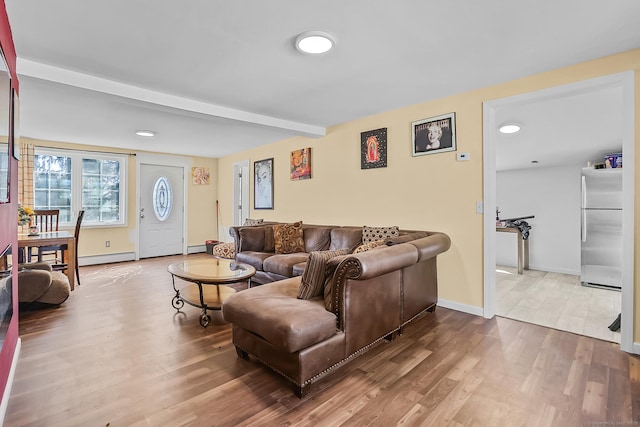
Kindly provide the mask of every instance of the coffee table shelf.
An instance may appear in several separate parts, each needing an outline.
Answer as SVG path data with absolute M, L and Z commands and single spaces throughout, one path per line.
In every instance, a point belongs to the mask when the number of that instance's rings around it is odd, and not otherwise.
M 250 283 L 251 277 L 256 273 L 255 268 L 247 264 L 240 263 L 230 260 L 208 257 L 174 263 L 168 266 L 168 271 L 172 276 L 173 289 L 177 293 L 172 299 L 172 306 L 179 312 L 185 303 L 203 309 L 199 320 L 202 327 L 207 327 L 211 321 L 211 317 L 207 314 L 207 310 L 220 310 L 224 300 L 236 291 L 225 285 L 246 280 Z M 176 277 L 192 283 L 180 288 L 176 287 Z

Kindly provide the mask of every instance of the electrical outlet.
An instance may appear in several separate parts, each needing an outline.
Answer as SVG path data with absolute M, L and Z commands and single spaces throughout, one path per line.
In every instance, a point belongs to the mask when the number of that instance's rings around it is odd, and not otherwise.
M 106 241 L 105 242 L 105 247 L 110 247 L 110 241 L 108 240 Z

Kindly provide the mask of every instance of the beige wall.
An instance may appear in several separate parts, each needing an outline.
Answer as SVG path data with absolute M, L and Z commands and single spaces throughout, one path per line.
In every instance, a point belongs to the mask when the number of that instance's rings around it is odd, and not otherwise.
M 326 137 L 316 139 L 301 137 L 293 138 L 220 159 L 219 164 L 219 193 L 223 224 L 231 224 L 232 173 L 233 163 L 245 159 L 252 161 L 274 157 L 275 210 L 251 210 L 251 217 L 285 221 L 302 220 L 309 223 L 382 226 L 397 225 L 401 227 L 443 231 L 450 235 L 452 242 L 451 250 L 439 257 L 439 292 L 440 298 L 475 307 L 483 307 L 483 229 L 482 216 L 475 213 L 475 202 L 483 200 L 483 176 L 482 153 L 483 148 L 482 115 L 483 102 L 629 70 L 636 71 L 635 96 L 635 146 L 640 139 L 640 49 L 627 52 L 446 98 L 415 105 L 328 128 Z M 410 122 L 451 112 L 456 112 L 458 152 L 468 152 L 471 160 L 457 163 L 455 151 L 412 158 Z M 386 127 L 388 131 L 388 168 L 360 170 L 360 132 Z M 288 175 L 289 151 L 312 146 L 312 179 L 304 181 L 291 181 Z M 640 269 L 636 263 L 636 307 L 640 307 Z M 640 207 L 636 196 L 636 229 L 639 230 Z M 640 328 L 636 317 L 636 341 L 640 341 Z M 636 189 L 640 191 L 639 177 L 636 173 Z M 251 183 L 251 203 L 253 207 L 253 183 Z M 640 232 L 636 232 L 636 242 L 640 241 Z M 636 170 L 640 170 L 636 159 Z
M 135 252 L 135 243 L 137 235 L 136 221 L 137 217 L 136 189 L 137 181 L 137 167 L 136 156 L 128 156 L 127 183 L 127 225 L 120 227 L 97 227 L 83 228 L 78 247 L 79 257 L 88 256 L 94 256 Z M 218 159 L 209 158 L 174 156 L 184 158 L 189 165 L 209 167 L 211 175 L 211 185 L 191 185 L 190 166 L 187 171 L 187 177 L 186 216 L 188 224 L 186 240 L 188 246 L 204 245 L 206 239 L 217 239 L 217 219 L 216 210 L 218 165 Z M 106 151 L 118 153 L 134 153 L 133 151 L 59 142 L 21 138 L 21 143 L 29 143 L 41 147 L 48 147 L 92 151 Z M 106 240 L 110 240 L 110 248 L 105 247 Z

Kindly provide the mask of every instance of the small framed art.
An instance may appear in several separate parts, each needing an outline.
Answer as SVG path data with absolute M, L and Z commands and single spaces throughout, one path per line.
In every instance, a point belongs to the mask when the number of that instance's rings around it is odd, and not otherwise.
M 426 119 L 412 122 L 412 146 L 413 156 L 416 156 L 456 150 L 455 113 L 450 113 L 444 115 L 433 117 Z
M 291 152 L 290 165 L 290 174 L 291 180 L 302 180 L 311 178 L 311 148 L 303 148 Z
M 208 167 L 192 167 L 192 184 L 197 185 L 210 185 L 210 173 Z
M 382 128 L 361 133 L 361 169 L 380 168 L 387 166 L 387 128 Z
M 254 162 L 254 209 L 274 209 L 274 190 L 273 171 L 274 159 L 270 158 Z

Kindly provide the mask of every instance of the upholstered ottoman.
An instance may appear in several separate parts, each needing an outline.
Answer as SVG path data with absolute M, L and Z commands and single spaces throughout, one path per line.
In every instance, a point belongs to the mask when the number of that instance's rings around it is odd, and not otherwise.
M 226 243 L 222 243 L 214 246 L 212 250 L 212 254 L 217 257 L 221 258 L 230 259 L 235 259 L 235 242 L 228 242 Z
M 18 274 L 18 297 L 21 308 L 33 308 L 54 306 L 63 303 L 69 296 L 71 291 L 69 282 L 67 276 L 59 271 L 52 271 L 50 265 L 46 263 L 35 263 L 31 264 L 23 264 Z

